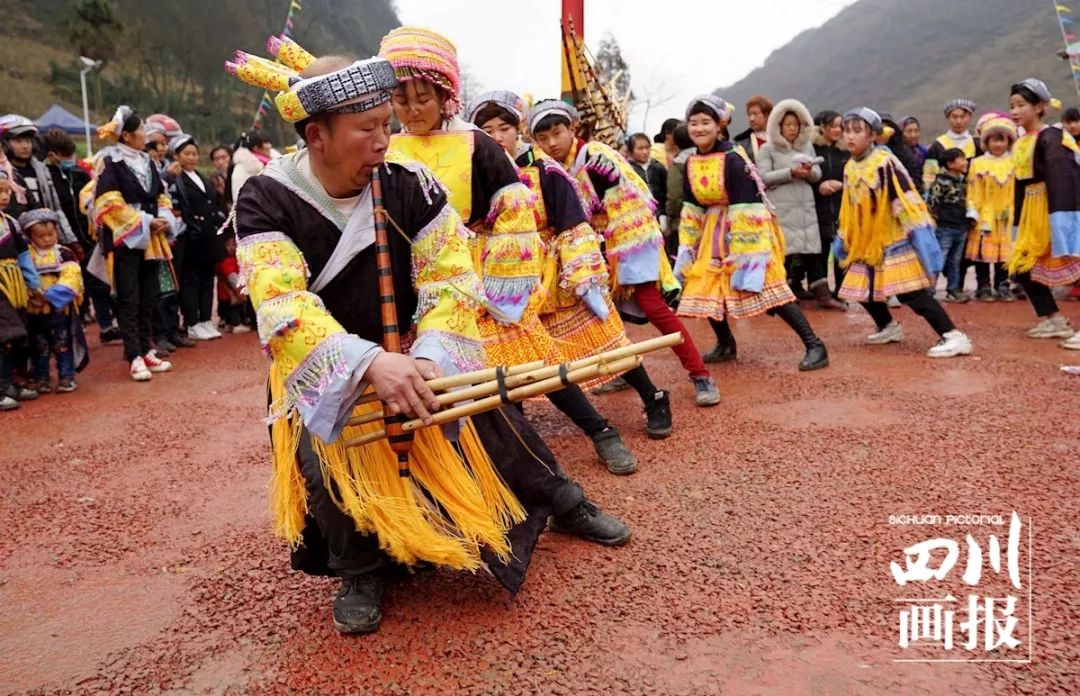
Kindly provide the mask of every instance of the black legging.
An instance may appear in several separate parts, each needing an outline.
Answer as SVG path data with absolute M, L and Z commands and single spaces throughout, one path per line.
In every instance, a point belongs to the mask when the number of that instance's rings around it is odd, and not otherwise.
M 811 288 L 822 281 L 827 279 L 827 262 L 828 252 L 813 254 L 793 254 L 786 257 L 785 262 L 785 267 L 790 278 L 800 284 L 804 276 L 807 281 L 807 287 Z
M 180 291 L 181 307 L 185 323 L 189 327 L 212 319 L 213 292 L 215 273 L 215 239 L 204 232 L 198 237 L 188 238 L 180 276 Z
M 1022 286 L 1038 317 L 1046 317 L 1056 314 L 1059 310 L 1056 302 L 1049 287 L 1032 279 L 1030 273 L 1024 273 L 1016 276 L 1016 281 Z
M 592 437 L 609 428 L 610 424 L 596 409 L 577 385 L 571 385 L 563 389 L 547 394 L 548 400 L 559 410 L 574 422 L 585 435 Z M 623 377 L 638 393 L 644 403 L 649 403 L 657 390 L 642 365 L 623 374 Z
M 925 319 L 938 334 L 943 336 L 947 332 L 955 330 L 956 327 L 940 303 L 926 289 L 913 292 L 898 294 L 897 299 L 917 314 Z M 880 331 L 891 323 L 893 318 L 886 302 L 871 301 L 861 303 L 871 316 Z

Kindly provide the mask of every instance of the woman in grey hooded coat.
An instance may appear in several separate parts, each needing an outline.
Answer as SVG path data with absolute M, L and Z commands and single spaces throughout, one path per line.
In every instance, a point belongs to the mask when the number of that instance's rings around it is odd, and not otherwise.
M 821 166 L 815 162 L 816 154 L 813 145 L 814 125 L 808 109 L 798 100 L 787 99 L 778 103 L 770 114 L 767 125 L 768 141 L 759 151 L 756 164 L 768 189 L 768 197 L 776 210 L 783 230 L 789 264 L 797 263 L 805 269 L 810 290 L 823 308 L 841 307 L 830 296 L 827 281 L 827 269 L 821 255 L 822 250 L 815 203 L 813 186 L 822 178 Z

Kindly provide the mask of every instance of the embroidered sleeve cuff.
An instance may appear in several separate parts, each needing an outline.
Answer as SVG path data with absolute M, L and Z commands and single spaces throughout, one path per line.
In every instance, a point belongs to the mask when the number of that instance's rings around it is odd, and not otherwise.
M 656 282 L 659 278 L 660 268 L 660 255 L 661 251 L 659 247 L 651 246 L 639 248 L 619 259 L 617 267 L 617 278 L 619 285 L 626 286 Z
M 339 334 L 340 338 L 332 336 L 317 347 L 305 362 L 319 366 L 321 374 L 314 380 L 303 380 L 306 372 L 303 365 L 286 382 L 286 391 L 289 396 L 295 395 L 294 405 L 308 430 L 325 442 L 331 443 L 338 438 L 353 409 L 356 400 L 367 387 L 363 378 L 372 361 L 382 350 L 380 346 L 351 334 Z
M 673 272 L 679 282 L 682 283 L 685 279 L 686 270 L 692 265 L 695 259 L 695 252 L 692 247 L 684 244 L 679 247 L 674 265 Z
M 144 211 L 141 215 L 141 226 L 133 231 L 122 239 L 122 243 L 130 249 L 138 249 L 145 250 L 148 246 L 151 234 L 150 229 L 150 224 L 154 217 Z
M 606 300 L 604 291 L 596 287 L 590 287 L 582 297 L 582 299 L 588 308 L 592 311 L 595 316 L 601 320 L 605 320 L 608 318 L 610 311 Z

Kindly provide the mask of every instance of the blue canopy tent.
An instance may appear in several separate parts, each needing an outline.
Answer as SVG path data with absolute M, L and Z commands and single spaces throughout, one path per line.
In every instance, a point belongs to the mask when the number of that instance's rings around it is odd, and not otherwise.
M 86 130 L 86 122 L 63 108 L 59 104 L 54 104 L 34 122 L 42 133 L 56 127 L 70 134 L 84 134 Z M 90 133 L 96 133 L 97 126 L 90 124 Z

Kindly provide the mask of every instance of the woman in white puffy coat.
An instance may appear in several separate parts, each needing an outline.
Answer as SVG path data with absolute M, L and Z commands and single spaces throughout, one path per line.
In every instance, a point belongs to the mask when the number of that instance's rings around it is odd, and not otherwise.
M 816 155 L 812 141 L 814 130 L 812 118 L 807 108 L 798 100 L 788 99 L 778 103 L 770 114 L 767 125 L 768 141 L 759 151 L 756 164 L 767 187 L 767 196 L 776 210 L 784 233 L 789 270 L 792 263 L 799 263 L 805 268 L 810 289 L 822 306 L 835 304 L 830 295 L 827 283 L 827 268 L 821 257 L 821 244 L 814 198 L 813 187 L 822 177 L 821 167 L 814 162 Z

